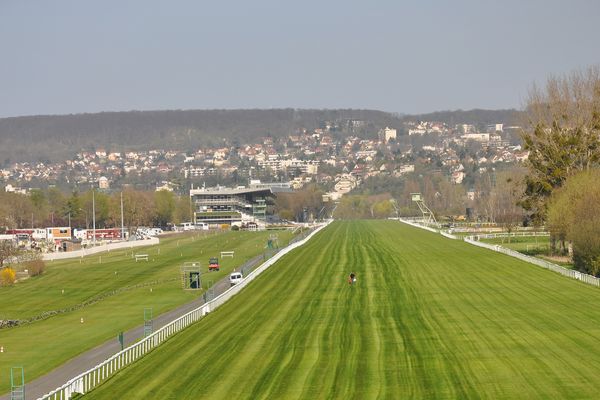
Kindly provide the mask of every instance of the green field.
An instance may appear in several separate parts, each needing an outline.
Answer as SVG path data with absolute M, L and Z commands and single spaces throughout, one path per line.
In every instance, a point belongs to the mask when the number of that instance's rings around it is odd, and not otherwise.
M 216 282 L 247 260 L 263 252 L 270 232 L 228 232 L 220 234 L 189 234 L 161 239 L 161 245 L 130 250 L 119 250 L 74 260 L 47 262 L 47 270 L 43 275 L 20 282 L 14 286 L 0 288 L 0 319 L 15 319 L 24 320 L 46 315 L 54 311 L 63 311 L 53 316 L 14 328 L 0 330 L 0 345 L 4 347 L 4 353 L 0 354 L 0 394 L 9 391 L 8 372 L 11 366 L 24 366 L 28 381 L 48 372 L 73 357 L 110 339 L 115 339 L 118 333 L 142 324 L 144 308 L 152 307 L 155 316 L 191 301 L 201 295 L 202 291 L 183 291 L 179 270 L 184 261 L 201 261 L 203 273 L 207 271 L 209 256 L 219 256 L 220 250 L 235 250 L 235 258 L 220 259 L 221 271 L 203 274 L 202 279 L 205 287 L 211 281 Z M 149 261 L 135 262 L 131 253 L 149 253 Z M 290 232 L 278 232 L 281 245 L 285 245 L 292 236 Z
M 497 253 L 391 221 L 364 221 L 356 222 L 336 222 L 303 247 L 285 257 L 224 306 L 172 339 L 86 396 L 92 399 L 141 398 L 182 399 L 378 399 L 449 399 L 598 398 L 597 377 L 600 366 L 600 290 Z M 350 271 L 357 272 L 358 283 L 350 287 L 345 279 Z
M 550 248 L 550 238 L 547 236 L 518 236 L 514 237 L 510 237 L 490 239 L 481 239 L 482 242 L 501 245 L 504 247 L 525 253 L 547 253 Z

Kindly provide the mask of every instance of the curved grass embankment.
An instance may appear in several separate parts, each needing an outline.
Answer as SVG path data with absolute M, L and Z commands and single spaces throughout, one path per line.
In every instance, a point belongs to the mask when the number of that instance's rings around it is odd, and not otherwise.
M 216 282 L 224 277 L 232 270 L 251 258 L 262 253 L 270 232 L 227 232 L 218 234 L 205 235 L 192 234 L 162 239 L 160 245 L 124 251 L 119 250 L 78 259 L 51 262 L 47 262 L 47 269 L 42 276 L 28 279 L 13 286 L 0 288 L 0 319 L 25 319 L 41 315 L 50 311 L 75 309 L 12 328 L 0 329 L 0 344 L 5 350 L 0 355 L 0 393 L 5 393 L 10 389 L 8 375 L 11 366 L 24 366 L 27 382 L 48 372 L 81 353 L 116 337 L 118 333 L 143 324 L 144 308 L 151 307 L 155 316 L 191 301 L 201 295 L 204 291 L 183 291 L 178 269 L 186 261 L 201 261 L 203 273 L 207 272 L 209 256 L 219 256 L 220 250 L 235 250 L 235 258 L 220 259 L 221 271 L 207 273 L 202 276 L 204 286 L 210 281 Z M 136 253 L 149 253 L 149 261 L 135 262 L 131 252 Z M 288 232 L 279 232 L 280 241 L 286 244 L 292 234 Z
M 600 300 L 600 290 L 512 258 L 390 221 L 336 222 L 302 248 L 285 257 L 225 305 L 84 397 L 92 399 L 128 398 L 197 399 L 308 399 L 321 398 L 350 399 L 565 398 L 598 398 L 597 373 L 600 368 L 600 310 L 595 306 Z M 358 274 L 357 286 L 349 286 L 346 279 L 351 270 Z

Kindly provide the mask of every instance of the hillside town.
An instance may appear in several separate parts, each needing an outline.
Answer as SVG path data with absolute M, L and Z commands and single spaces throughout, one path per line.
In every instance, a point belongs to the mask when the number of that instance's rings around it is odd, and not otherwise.
M 519 127 L 494 124 L 479 127 L 472 124 L 449 125 L 433 121 L 408 122 L 397 128 L 387 127 L 362 136 L 347 134 L 340 126 L 368 127 L 369 121 L 348 121 L 322 121 L 322 128 L 311 130 L 303 129 L 292 135 L 282 136 L 265 135 L 258 143 L 224 143 L 218 147 L 206 147 L 180 151 L 161 149 L 142 151 L 119 151 L 101 148 L 78 152 L 70 159 L 55 163 L 45 162 L 17 162 L 0 169 L 0 181 L 6 192 L 24 193 L 33 188 L 59 187 L 67 190 L 97 188 L 104 191 L 119 190 L 123 187 L 174 191 L 179 194 L 186 194 L 193 185 L 238 185 L 257 178 L 266 181 L 289 182 L 292 188 L 298 189 L 311 182 L 321 185 L 327 192 L 327 196 L 334 201 L 355 188 L 368 178 L 378 176 L 400 177 L 430 171 L 442 173 L 451 184 L 459 185 L 472 182 L 474 176 L 496 168 L 524 161 L 529 154 L 520 147 Z

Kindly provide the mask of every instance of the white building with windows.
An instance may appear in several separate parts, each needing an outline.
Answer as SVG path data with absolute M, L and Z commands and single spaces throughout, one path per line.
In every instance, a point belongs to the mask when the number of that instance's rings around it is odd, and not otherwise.
M 387 127 L 383 130 L 383 135 L 385 142 L 387 142 L 392 139 L 396 140 L 397 136 L 397 131 L 398 130 Z

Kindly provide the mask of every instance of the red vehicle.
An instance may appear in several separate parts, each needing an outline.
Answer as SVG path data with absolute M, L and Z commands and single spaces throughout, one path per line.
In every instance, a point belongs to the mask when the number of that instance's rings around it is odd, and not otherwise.
M 219 271 L 220 267 L 219 266 L 218 258 L 216 257 L 211 257 L 209 260 L 209 265 L 208 270 L 211 271 Z
M 96 229 L 95 232 L 96 239 L 121 239 L 121 228 L 109 228 L 107 229 Z M 94 230 L 90 229 L 87 229 L 86 234 L 86 238 L 89 240 L 93 239 L 94 235 Z

